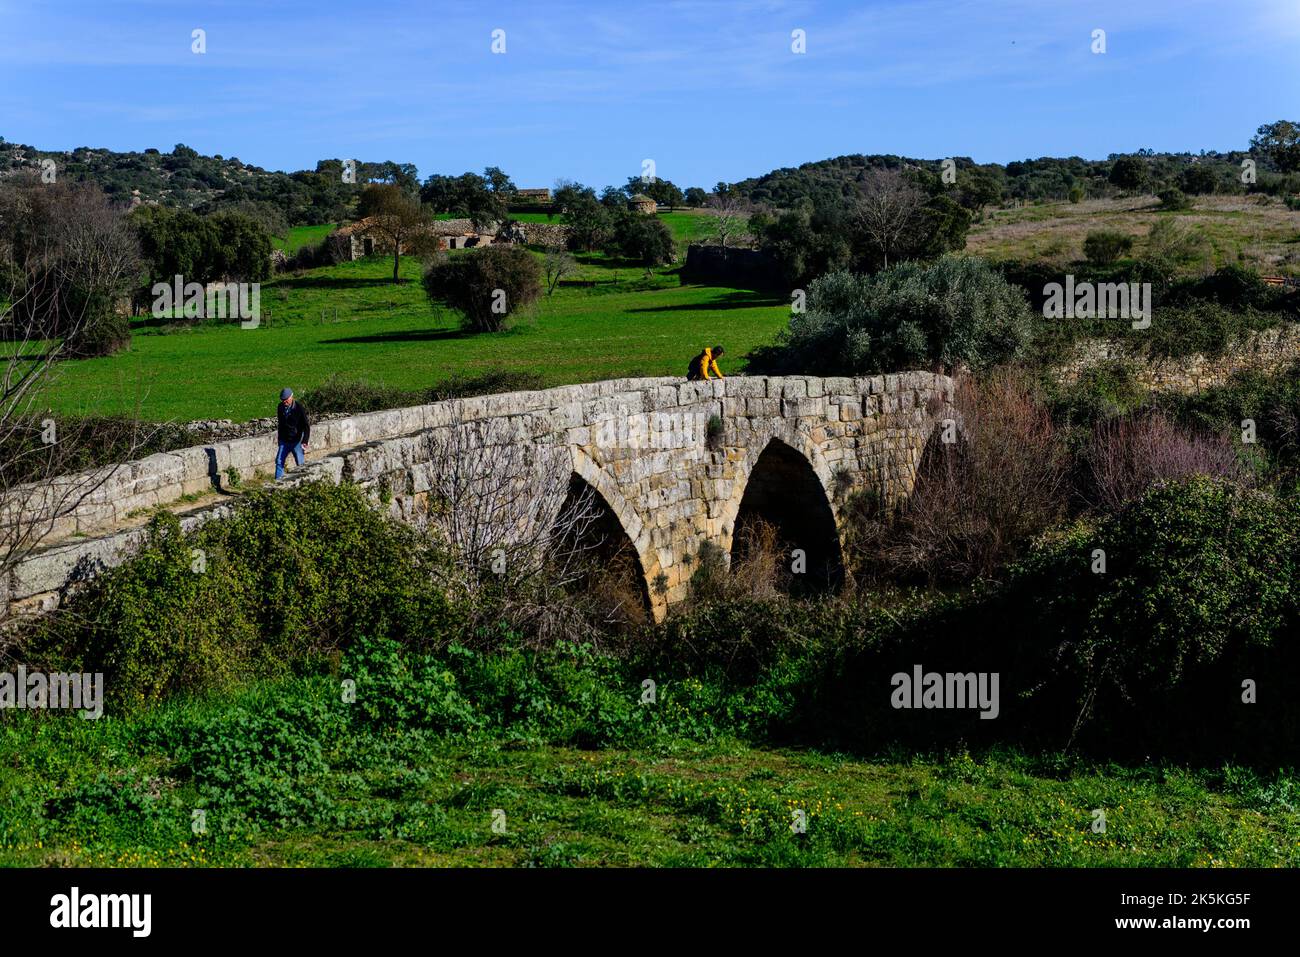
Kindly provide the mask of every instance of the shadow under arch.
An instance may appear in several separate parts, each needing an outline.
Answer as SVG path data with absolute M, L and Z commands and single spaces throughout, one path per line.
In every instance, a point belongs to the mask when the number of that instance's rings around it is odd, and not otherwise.
M 575 471 L 571 474 L 565 499 L 556 517 L 557 538 L 554 546 L 575 571 L 572 587 L 596 601 L 602 611 L 622 620 L 638 623 L 652 620 L 653 608 L 643 565 L 635 545 L 615 511 L 600 490 Z
M 781 439 L 774 437 L 767 444 L 749 471 L 733 525 L 730 556 L 733 567 L 747 559 L 762 537 L 760 530 L 764 524 L 773 529 L 785 571 L 791 571 L 797 549 L 803 552 L 804 571 L 787 577 L 791 594 L 821 593 L 838 590 L 844 581 L 843 558 L 834 514 L 825 489 L 810 461 L 805 455 Z

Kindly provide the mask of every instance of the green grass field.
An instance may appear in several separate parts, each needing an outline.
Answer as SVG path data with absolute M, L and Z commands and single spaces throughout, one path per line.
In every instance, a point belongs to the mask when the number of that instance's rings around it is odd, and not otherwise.
M 281 715 L 283 686 L 255 689 L 201 704 L 172 703 L 136 717 L 84 721 L 73 715 L 11 714 L 0 726 L 0 865 L 15 866 L 1082 866 L 1267 867 L 1300 865 L 1300 820 L 1291 779 L 1261 779 L 1241 770 L 1195 771 L 1171 767 L 1129 767 L 1013 752 L 868 758 L 756 745 L 732 738 L 664 738 L 644 747 L 583 750 L 503 735 L 444 736 L 415 730 L 347 731 L 317 744 Z M 313 681 L 318 708 L 339 710 L 337 684 L 321 677 Z M 260 744 L 244 736 L 273 714 L 276 730 Z M 795 810 L 805 811 L 807 832 L 796 837 L 790 827 Z M 1091 830 L 1097 807 L 1106 810 L 1105 833 Z M 204 834 L 193 833 L 194 809 L 205 809 Z M 495 809 L 505 811 L 504 834 L 491 830 Z
M 688 360 L 705 344 L 724 343 L 730 353 L 723 372 L 742 370 L 744 353 L 771 340 L 788 319 L 788 305 L 753 292 L 715 287 L 682 286 L 670 268 L 658 269 L 648 280 L 640 267 L 614 265 L 601 255 L 584 255 L 579 273 L 519 319 L 514 329 L 498 335 L 462 333 L 455 312 L 432 305 L 421 288 L 419 260 L 403 258 L 401 286 L 391 285 L 391 259 L 376 257 L 311 271 L 298 278 L 286 274 L 262 285 L 262 327 L 244 331 L 238 324 L 160 327 L 147 320 L 136 321 L 130 350 L 112 357 L 63 363 L 43 396 L 54 410 L 65 412 L 129 412 L 137 407 L 145 420 L 220 418 L 242 420 L 272 414 L 279 390 L 286 384 L 301 392 L 336 374 L 402 388 L 428 387 L 455 374 L 472 375 L 493 369 L 533 371 L 554 385 L 628 376 L 683 375 Z
M 272 242 L 275 247 L 289 254 L 293 253 L 304 246 L 320 243 L 326 236 L 336 228 L 336 224 L 324 224 L 309 226 L 297 226 L 290 229 L 286 238 L 272 237 Z

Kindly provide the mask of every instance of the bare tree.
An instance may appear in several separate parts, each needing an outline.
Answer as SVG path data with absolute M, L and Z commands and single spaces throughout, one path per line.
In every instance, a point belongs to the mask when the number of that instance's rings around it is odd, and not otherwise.
M 369 220 L 366 231 L 381 238 L 393 248 L 393 284 L 400 283 L 400 257 L 403 252 L 415 254 L 432 251 L 437 242 L 428 230 L 429 218 L 417 198 L 409 195 L 396 185 L 377 184 L 366 187 L 360 199 L 358 212 L 361 217 Z
M 719 245 L 725 249 L 730 241 L 743 234 L 749 205 L 743 198 L 729 193 L 720 195 L 715 193 L 709 197 L 706 208 L 710 210 L 714 217 L 712 233 Z
M 602 513 L 598 497 L 582 482 L 575 482 L 567 447 L 534 442 L 531 437 L 516 434 L 510 420 L 466 421 L 463 403 L 456 402 L 449 426 L 429 432 L 424 439 L 430 488 L 426 518 L 428 534 L 443 547 L 447 559 L 440 571 L 441 586 L 473 607 L 476 598 L 490 591 L 501 598 L 507 613 L 543 637 L 571 636 L 581 612 L 570 590 L 590 572 L 590 559 L 603 543 L 598 528 Z
M 883 257 L 884 266 L 888 268 L 891 254 L 902 246 L 905 239 L 916 229 L 924 203 L 924 196 L 897 171 L 876 170 L 866 180 L 856 204 L 855 214 L 860 227 L 870 243 Z
M 120 308 L 139 271 L 138 249 L 122 209 L 112 206 L 94 186 L 41 183 L 34 178 L 17 182 L 0 193 L 0 582 L 5 582 L 15 565 L 52 534 L 114 472 L 115 466 L 83 470 L 89 427 L 84 420 L 42 411 L 43 391 L 62 361 L 77 354 L 93 325 Z M 7 590 L 0 587 L 0 626 L 11 624 Z M 130 448 L 145 440 L 136 429 Z
M 552 295 L 561 280 L 576 273 L 578 267 L 575 258 L 563 248 L 558 247 L 548 247 L 545 253 L 543 265 L 548 297 Z

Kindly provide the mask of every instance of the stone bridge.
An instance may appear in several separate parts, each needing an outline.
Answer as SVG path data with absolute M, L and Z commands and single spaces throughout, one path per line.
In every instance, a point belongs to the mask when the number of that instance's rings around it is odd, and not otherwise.
M 803 550 L 808 575 L 833 583 L 840 571 L 838 512 L 852 490 L 874 493 L 887 505 L 910 493 L 922 452 L 940 420 L 951 416 L 953 382 L 925 371 L 854 378 L 734 376 L 721 381 L 687 382 L 674 378 L 625 379 L 466 399 L 324 421 L 314 425 L 311 456 L 292 481 L 354 481 L 396 517 L 417 522 L 436 496 L 439 478 L 430 439 L 461 429 L 483 448 L 506 443 L 562 456 L 565 476 L 574 489 L 591 489 L 613 535 L 631 547 L 648 606 L 656 619 L 686 597 L 695 560 L 708 542 L 727 557 L 742 545 L 737 531 L 756 518 L 774 524 L 783 543 Z M 245 482 L 268 477 L 274 469 L 275 437 L 269 434 L 180 450 L 26 489 L 0 504 L 0 549 L 23 521 L 39 516 L 41 542 L 0 578 L 0 613 L 36 613 L 54 608 L 78 582 L 126 559 L 144 536 L 147 516 L 162 507 L 177 511 L 185 529 L 230 514 L 230 479 L 237 474 Z

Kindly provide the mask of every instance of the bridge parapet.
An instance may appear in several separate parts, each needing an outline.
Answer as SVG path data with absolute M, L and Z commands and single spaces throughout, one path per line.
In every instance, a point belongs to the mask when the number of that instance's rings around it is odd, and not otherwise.
M 706 541 L 730 556 L 739 524 L 757 518 L 773 521 L 790 543 L 802 540 L 827 568 L 839 560 L 835 522 L 848 490 L 866 488 L 889 504 L 910 493 L 923 449 L 937 421 L 951 415 L 953 384 L 948 377 L 924 371 L 851 378 L 738 376 L 700 383 L 671 377 L 623 379 L 464 399 L 325 421 L 313 428 L 313 460 L 294 480 L 356 481 L 403 520 L 420 521 L 436 483 L 432 436 L 463 428 L 480 447 L 516 443 L 564 453 L 573 473 L 608 505 L 635 551 L 655 617 L 686 597 L 695 561 Z M 246 480 L 274 469 L 275 435 L 269 434 L 157 455 L 101 473 L 72 476 L 0 504 L 11 515 L 0 524 L 12 528 L 38 514 L 50 527 L 42 546 L 0 579 L 0 610 L 22 611 L 55 607 L 70 584 L 127 558 L 143 536 L 139 528 L 122 528 L 129 516 L 217 487 L 234 472 Z M 101 480 L 77 507 L 59 511 L 60 492 L 97 478 Z M 193 508 L 184 520 L 191 526 L 228 513 L 227 507 Z

